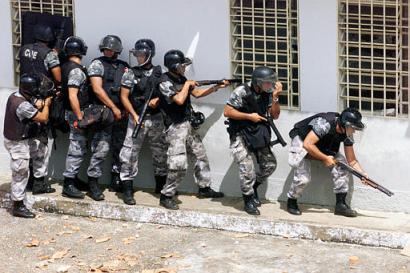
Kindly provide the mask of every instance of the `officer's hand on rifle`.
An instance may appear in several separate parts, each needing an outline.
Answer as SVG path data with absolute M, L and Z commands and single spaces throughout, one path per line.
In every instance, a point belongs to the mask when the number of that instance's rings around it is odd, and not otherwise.
M 121 111 L 116 107 L 115 106 L 112 110 L 113 114 L 114 114 L 114 118 L 116 121 L 121 120 L 122 116 Z
M 52 97 L 48 97 L 46 98 L 44 104 L 45 102 L 45 105 L 49 107 L 51 105 L 52 101 Z
M 323 161 L 324 165 L 327 167 L 332 167 L 337 164 L 337 162 L 333 156 L 326 156 L 326 157 Z
M 225 88 L 231 85 L 231 83 L 227 80 L 223 80 L 223 82 L 224 83 L 215 85 L 216 90 L 214 91 L 216 91 L 221 88 Z
M 185 86 L 186 85 L 191 89 L 196 89 L 194 88 L 198 86 L 198 83 L 196 81 L 192 80 L 188 80 L 185 82 Z
M 267 119 L 265 117 L 261 116 L 257 113 L 251 113 L 251 115 L 250 113 L 248 117 L 249 119 L 249 120 L 255 123 L 257 123 L 263 121 L 267 121 Z

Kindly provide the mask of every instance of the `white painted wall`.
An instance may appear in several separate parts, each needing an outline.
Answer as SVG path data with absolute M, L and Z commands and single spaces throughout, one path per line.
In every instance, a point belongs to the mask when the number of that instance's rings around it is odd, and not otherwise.
M 10 1 L 0 1 L 0 25 L 2 30 L 0 33 L 0 49 L 1 55 L 0 62 L 0 87 L 14 87 L 14 81 L 13 59 L 11 25 L 11 14 Z
M 299 19 L 300 39 L 299 43 L 300 57 L 300 68 L 302 73 L 300 73 L 300 91 L 301 110 L 309 112 L 334 111 L 338 110 L 337 100 L 338 96 L 337 83 L 338 65 L 337 38 L 337 0 L 299 0 Z
M 195 79 L 221 78 L 230 76 L 229 1 L 215 0 L 204 1 L 180 0 L 170 1 L 152 0 L 147 7 L 146 1 L 136 0 L 122 0 L 120 5 L 110 5 L 108 0 L 75 0 L 77 34 L 85 39 L 90 47 L 86 62 L 99 55 L 97 44 L 105 34 L 118 34 L 123 40 L 125 49 L 122 57 L 128 60 L 127 50 L 132 47 L 136 39 L 144 37 L 152 38 L 157 44 L 157 55 L 153 60 L 162 65 L 162 56 L 168 49 L 175 48 L 187 50 L 194 36 L 199 32 L 200 36 L 198 48 L 195 58 Z M 337 73 L 336 0 L 300 0 L 300 11 L 301 107 L 303 111 L 283 111 L 277 125 L 289 144 L 287 133 L 296 122 L 315 112 L 322 111 L 332 111 L 337 109 Z M 410 165 L 408 159 L 410 148 L 410 120 L 403 120 L 372 118 L 365 118 L 367 128 L 361 142 L 357 147 L 358 158 L 372 177 L 397 194 L 391 199 L 358 182 L 350 183 L 354 192 L 352 202 L 354 207 L 363 209 L 410 212 L 410 184 L 407 179 L 410 175 Z M 237 165 L 234 164 L 228 148 L 229 142 L 223 121 L 223 105 L 230 90 L 222 90 L 206 99 L 197 100 L 195 107 L 205 113 L 207 120 L 199 131 L 207 149 L 215 188 L 219 188 L 230 196 L 240 196 Z M 276 145 L 274 148 L 278 163 L 277 171 L 270 177 L 268 185 L 262 186 L 261 195 L 271 200 L 285 200 L 293 174 L 287 164 L 287 149 Z M 312 165 L 313 181 L 301 199 L 304 203 L 331 205 L 335 202 L 330 176 L 318 161 Z M 141 187 L 152 187 L 154 183 L 149 149 L 145 147 L 140 158 L 140 173 L 135 180 L 135 185 Z M 60 136 L 57 140 L 57 150 L 53 153 L 50 166 L 50 172 L 53 177 L 60 178 L 63 171 L 67 146 L 67 136 Z M 191 168 L 181 187 L 182 191 L 196 191 Z M 0 172 L 8 172 L 9 158 L 2 145 L 0 146 Z M 0 89 L 0 107 L 4 108 L 7 98 L 11 91 L 7 89 Z M 107 183 L 109 176 L 109 163 L 107 160 L 103 180 Z M 309 37 L 319 38 L 318 35 L 325 40 L 320 43 L 310 42 Z M 0 112 L 0 129 L 2 130 L 4 114 Z M 0 46 L 5 46 L 6 42 L 0 39 Z M 173 14 L 184 14 L 183 19 Z M 152 19 L 150 15 L 155 13 L 156 17 Z M 308 16 L 309 12 L 316 16 Z

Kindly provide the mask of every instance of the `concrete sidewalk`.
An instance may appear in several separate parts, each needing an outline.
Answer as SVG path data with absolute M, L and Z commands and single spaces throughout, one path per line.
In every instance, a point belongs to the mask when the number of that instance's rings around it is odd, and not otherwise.
M 106 201 L 97 202 L 87 197 L 83 200 L 75 200 L 61 197 L 61 185 L 53 184 L 57 190 L 55 194 L 35 195 L 27 194 L 27 204 L 37 210 L 56 213 L 89 217 L 93 217 L 179 226 L 207 228 L 231 231 L 279 236 L 287 238 L 298 238 L 347 243 L 394 248 L 403 248 L 410 243 L 410 215 L 403 213 L 391 213 L 360 210 L 358 218 L 348 218 L 334 215 L 330 208 L 300 205 L 303 213 L 300 217 L 291 215 L 282 208 L 286 205 L 276 202 L 269 202 L 262 204 L 260 217 L 251 216 L 242 211 L 243 203 L 241 198 L 200 199 L 190 194 L 183 194 L 178 197 L 181 202 L 179 211 L 171 211 L 158 206 L 158 195 L 153 194 L 150 190 L 138 189 L 135 195 L 137 206 L 126 206 L 117 194 L 105 190 Z M 11 207 L 9 196 L 9 178 L 2 177 L 0 185 L 0 207 Z

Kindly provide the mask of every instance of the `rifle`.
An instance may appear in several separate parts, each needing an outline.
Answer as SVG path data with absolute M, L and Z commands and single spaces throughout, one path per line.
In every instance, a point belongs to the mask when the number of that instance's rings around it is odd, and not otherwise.
M 154 81 L 150 84 L 152 84 L 150 92 L 146 101 L 141 112 L 141 114 L 139 117 L 138 123 L 134 129 L 133 134 L 132 132 L 132 137 L 135 138 L 139 135 L 138 134 L 142 127 L 142 123 L 146 115 L 149 104 L 150 101 L 155 91 L 156 85 L 157 85 L 157 81 Z
M 369 178 L 368 178 L 361 173 L 356 170 L 347 164 L 343 162 L 339 161 L 337 161 L 337 165 L 351 173 L 353 175 L 357 177 L 362 180 L 364 179 L 365 180 L 364 184 L 366 184 L 382 192 L 390 197 L 393 195 L 394 195 L 394 193 L 382 186 L 377 183 L 373 180 Z
M 287 144 L 281 135 L 279 131 L 273 121 L 273 118 L 269 115 L 265 116 L 265 117 L 267 120 L 267 122 L 270 126 L 277 138 L 277 139 L 271 142 L 271 144 L 272 146 L 280 143 L 283 146 L 281 147 L 285 147 Z
M 224 80 L 230 82 L 231 84 L 234 83 L 241 83 L 244 81 L 241 79 L 224 79 L 220 80 L 205 80 L 197 81 L 199 87 L 200 86 L 206 85 L 219 84 L 223 84 L 223 82 Z

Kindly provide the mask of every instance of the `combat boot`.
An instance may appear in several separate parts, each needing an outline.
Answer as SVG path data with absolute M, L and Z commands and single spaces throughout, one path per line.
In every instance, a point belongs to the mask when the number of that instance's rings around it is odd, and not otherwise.
M 123 194 L 123 200 L 125 204 L 131 205 L 135 205 L 136 203 L 136 202 L 133 195 L 134 195 L 133 188 L 133 180 L 126 180 L 122 182 Z
M 243 194 L 244 205 L 244 209 L 248 214 L 255 215 L 260 215 L 260 212 L 255 204 L 253 200 L 254 198 L 253 194 L 249 195 L 245 195 Z
M 336 215 L 340 215 L 348 217 L 355 217 L 357 216 L 357 212 L 356 211 L 351 209 L 346 203 L 345 199 L 347 195 L 347 193 L 337 193 L 336 196 L 336 204 L 334 214 Z
M 34 178 L 33 183 L 32 189 L 32 193 L 33 195 L 47 193 L 54 193 L 56 190 L 50 186 L 50 184 L 46 181 L 45 177 L 41 177 L 39 178 Z
M 174 210 L 178 210 L 179 208 L 179 207 L 175 200 L 171 197 L 161 194 L 160 199 L 160 205 L 168 209 Z
M 89 189 L 89 195 L 92 199 L 96 201 L 100 201 L 104 200 L 105 197 L 100 188 L 98 184 L 98 178 L 90 177 L 88 177 L 90 191 Z
M 198 198 L 220 198 L 224 197 L 224 194 L 221 192 L 217 192 L 212 189 L 209 187 L 205 187 L 203 188 L 199 188 L 198 193 Z
M 82 199 L 85 197 L 84 193 L 83 193 L 76 188 L 75 184 L 75 180 L 76 179 L 72 178 L 65 177 L 63 186 L 62 195 L 65 197 L 80 199 Z
M 300 215 L 302 214 L 300 210 L 299 209 L 297 202 L 297 199 L 292 198 L 288 198 L 287 203 L 287 211 L 291 214 L 296 215 Z
M 31 211 L 27 209 L 23 201 L 14 201 L 13 203 L 13 207 L 12 212 L 13 216 L 17 217 L 26 218 L 35 218 L 35 214 L 31 212 Z

